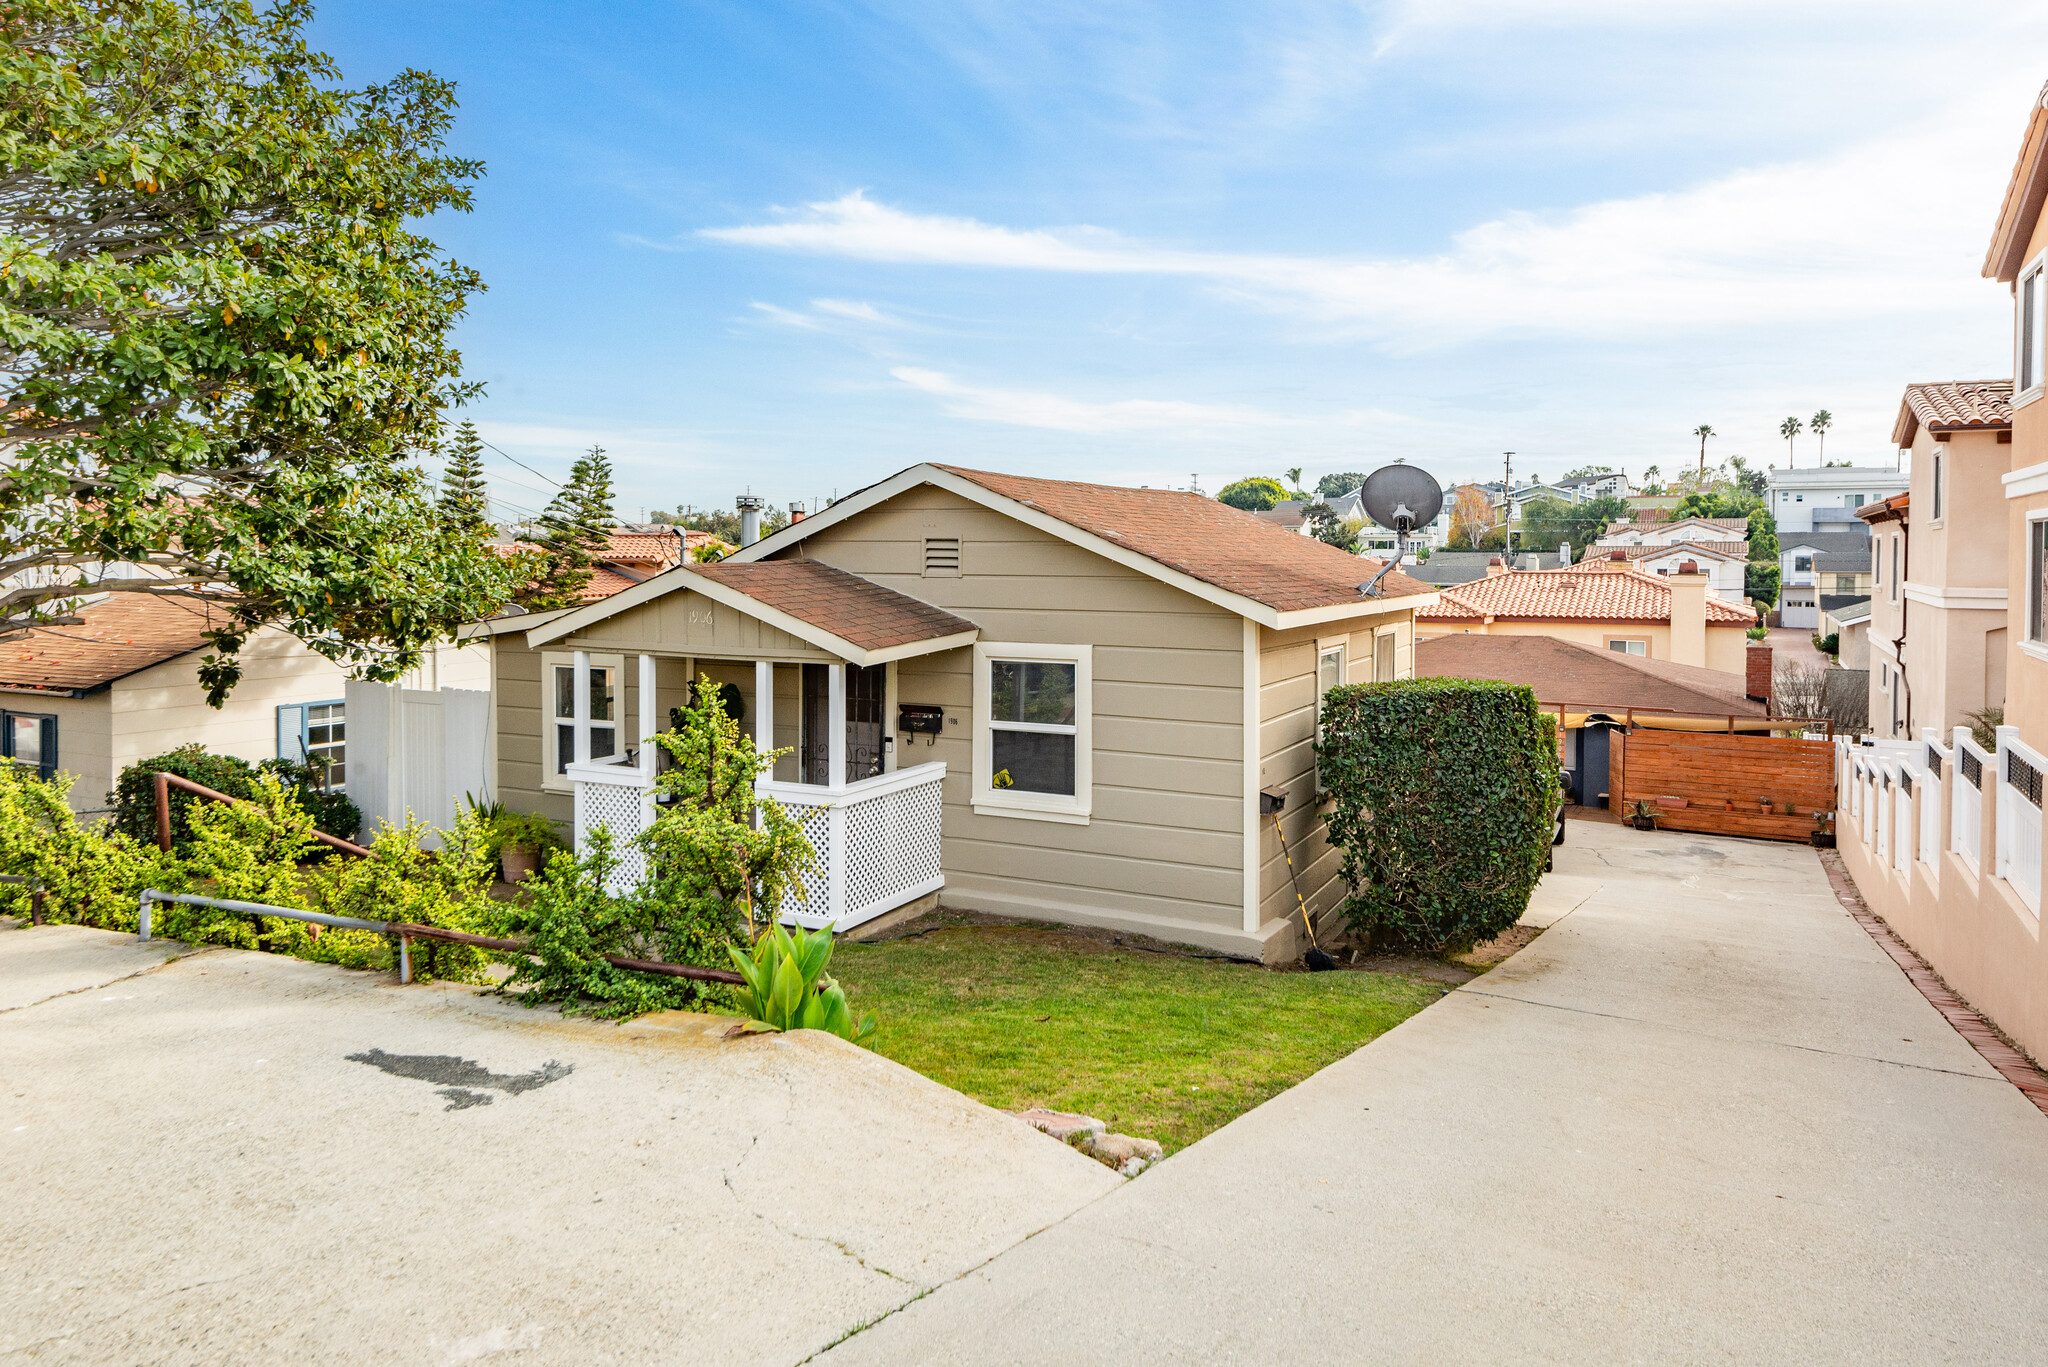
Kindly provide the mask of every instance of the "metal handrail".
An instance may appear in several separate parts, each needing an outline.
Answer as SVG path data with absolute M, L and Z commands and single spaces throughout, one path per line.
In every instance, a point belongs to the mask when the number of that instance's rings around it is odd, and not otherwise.
M 141 893 L 138 917 L 138 938 L 143 941 L 152 940 L 150 905 L 159 901 L 213 907 L 259 917 L 271 916 L 314 923 L 332 928 L 365 930 L 396 936 L 399 942 L 399 971 L 401 984 L 411 982 L 410 941 L 416 937 L 538 957 L 526 942 L 478 935 L 414 923 L 374 921 L 269 905 L 146 889 Z M 737 972 L 606 955 L 605 961 L 617 967 L 685 979 L 743 986 L 746 980 Z
M 155 792 L 155 808 L 159 847 L 167 851 L 172 848 L 172 828 L 169 789 L 175 787 L 207 799 L 242 805 L 256 805 L 245 799 L 237 798 L 164 771 L 157 771 L 152 776 Z M 369 857 L 368 849 L 322 831 L 315 830 L 310 833 L 316 841 L 344 853 L 360 857 Z

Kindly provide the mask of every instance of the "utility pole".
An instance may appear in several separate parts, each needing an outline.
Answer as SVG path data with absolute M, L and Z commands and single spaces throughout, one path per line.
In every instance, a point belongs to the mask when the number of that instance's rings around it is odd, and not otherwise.
M 1512 569 L 1512 489 L 1511 474 L 1513 451 L 1506 451 L 1504 456 L 1503 496 L 1504 564 Z

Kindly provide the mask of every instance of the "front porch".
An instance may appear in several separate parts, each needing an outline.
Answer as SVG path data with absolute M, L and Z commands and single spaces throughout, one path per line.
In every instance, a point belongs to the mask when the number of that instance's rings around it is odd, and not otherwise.
M 680 703 L 701 678 L 726 691 L 729 709 L 765 752 L 789 750 L 755 791 L 780 803 L 797 820 L 819 857 L 801 892 L 779 908 L 783 919 L 808 927 L 851 928 L 940 889 L 944 763 L 898 764 L 895 663 L 902 658 L 969 646 L 977 633 L 973 624 L 815 562 L 678 568 L 634 591 L 655 590 L 630 611 L 579 625 L 575 613 L 550 626 L 563 647 L 543 671 L 549 763 L 572 796 L 576 847 L 600 826 L 610 829 L 621 860 L 611 879 L 615 891 L 634 886 L 646 871 L 636 839 L 657 817 L 655 787 L 664 752 L 649 739 L 666 726 L 663 702 Z M 635 723 L 626 743 L 629 696 Z

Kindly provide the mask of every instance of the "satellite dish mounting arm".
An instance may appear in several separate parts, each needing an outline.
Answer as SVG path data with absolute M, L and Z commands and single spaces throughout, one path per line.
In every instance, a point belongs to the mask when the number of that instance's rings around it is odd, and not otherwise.
M 1407 507 L 1403 504 L 1397 511 L 1394 528 L 1396 535 L 1395 553 L 1370 580 L 1359 586 L 1362 596 L 1376 598 L 1380 596 L 1379 584 L 1390 572 L 1399 566 L 1405 557 L 1405 535 L 1412 524 Z

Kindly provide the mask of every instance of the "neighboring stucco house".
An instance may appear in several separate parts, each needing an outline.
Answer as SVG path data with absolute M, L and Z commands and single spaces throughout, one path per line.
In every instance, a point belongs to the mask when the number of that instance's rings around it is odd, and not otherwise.
M 1631 565 L 1640 572 L 1667 575 L 1678 572 L 1681 565 L 1690 562 L 1708 576 L 1710 595 L 1737 604 L 1746 602 L 1747 540 L 1715 541 L 1700 540 L 1665 544 L 1628 545 L 1609 549 L 1607 554 L 1610 559 L 1614 550 L 1620 550 Z M 1603 548 L 1593 548 L 1588 558 L 1599 560 Z
M 1328 915 L 1344 895 L 1318 808 L 1312 749 L 1321 692 L 1338 683 L 1409 676 L 1413 611 L 1436 600 L 1430 587 L 1392 570 L 1369 598 L 1360 589 L 1381 567 L 1194 493 L 1091 485 L 919 464 L 712 564 L 680 566 L 601 602 L 547 618 L 494 621 L 499 794 L 513 807 L 628 836 L 650 820 L 654 757 L 640 738 L 663 726 L 695 674 L 729 685 L 746 727 L 786 754 L 762 788 L 802 820 L 822 859 L 796 917 L 846 927 L 942 893 L 949 907 L 1122 929 L 1275 962 L 1295 956 L 1301 921 L 1265 790 L 1283 795 L 1287 845 L 1313 915 Z
M 1780 537 L 1780 624 L 1787 627 L 1814 629 L 1820 625 L 1820 598 L 1824 592 L 1833 592 L 1825 588 L 1819 563 L 1824 556 L 1866 554 L 1872 549 L 1866 524 L 1857 521 L 1851 530 L 1821 532 L 1803 531 Z
M 1618 653 L 1697 666 L 1740 676 L 1745 666 L 1745 630 L 1758 621 L 1751 608 L 1708 595 L 1708 576 L 1684 562 L 1670 575 L 1644 574 L 1620 559 L 1590 560 L 1568 569 L 1535 571 L 1505 570 L 1498 567 L 1486 577 L 1441 589 L 1438 603 L 1416 612 L 1416 632 L 1423 639 L 1458 634 L 1551 636 Z
M 1600 548 L 1639 546 L 1668 546 L 1689 542 L 1707 543 L 1722 547 L 1739 542 L 1746 553 L 1748 527 L 1747 518 L 1718 518 L 1691 517 L 1682 519 L 1642 523 L 1632 521 L 1614 524 L 1595 543 Z
M 1781 545 L 1789 535 L 1853 528 L 1854 510 L 1901 492 L 1907 487 L 1907 476 L 1898 470 L 1847 466 L 1826 466 L 1817 468 L 1772 468 L 1768 473 L 1767 503 L 1775 518 Z
M 78 812 L 101 811 L 117 776 L 127 765 L 191 742 L 249 760 L 316 757 L 330 765 L 337 787 L 348 787 L 346 672 L 280 629 L 266 628 L 249 637 L 241 653 L 243 678 L 220 709 L 208 707 L 196 672 L 210 648 L 201 637 L 210 625 L 207 603 L 120 592 L 87 603 L 76 612 L 79 625 L 39 627 L 7 644 L 0 665 L 0 753 L 52 773 L 62 769 L 78 776 L 70 801 Z M 433 648 L 404 684 L 415 689 L 488 688 L 490 662 L 486 651 L 447 644 Z
M 2048 779 L 2048 402 L 2048 88 L 2034 102 L 1981 272 L 2010 291 L 2013 380 L 1908 386 L 1895 436 L 1910 462 L 1911 483 L 1863 510 L 1873 534 L 1872 725 L 1881 740 L 1841 751 L 1839 845 L 1864 900 L 1958 993 L 2036 1058 L 2048 1057 L 2048 937 L 2043 937 L 2043 788 Z M 1955 722 L 1976 706 L 2002 702 L 2004 724 L 1984 748 Z

